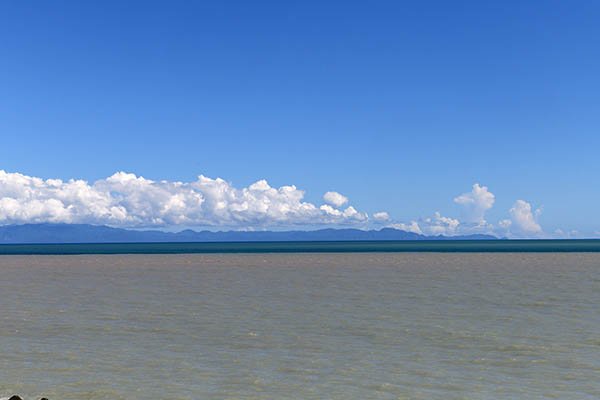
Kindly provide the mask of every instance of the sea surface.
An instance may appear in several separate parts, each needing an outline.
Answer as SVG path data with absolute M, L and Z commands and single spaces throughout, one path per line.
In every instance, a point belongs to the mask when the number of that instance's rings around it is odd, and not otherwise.
M 0 244 L 0 255 L 52 254 L 56 255 L 79 254 L 191 254 L 214 253 L 303 253 L 410 252 L 600 252 L 600 239 L 571 240 L 453 240 L 446 240 L 356 241 L 301 241 L 253 242 L 189 242 L 153 243 L 149 242 L 139 243 L 81 243 L 59 244 Z
M 0 255 L 0 397 L 17 392 L 27 398 L 81 399 L 446 399 L 600 399 L 600 253 L 413 253 L 340 253 L 124 255 Z

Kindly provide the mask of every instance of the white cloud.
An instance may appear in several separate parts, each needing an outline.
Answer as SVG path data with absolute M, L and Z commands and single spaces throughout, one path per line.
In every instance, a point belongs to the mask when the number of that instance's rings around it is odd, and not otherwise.
M 239 189 L 220 178 L 214 179 L 202 176 L 192 182 L 154 181 L 128 173 L 119 172 L 107 178 L 91 183 L 81 180 L 42 179 L 17 173 L 10 173 L 0 170 L 0 224 L 52 222 L 59 223 L 89 223 L 128 227 L 201 226 L 215 226 L 237 228 L 248 228 L 276 226 L 336 224 L 354 224 L 368 221 L 368 216 L 352 207 L 340 210 L 329 205 L 319 207 L 303 200 L 305 192 L 293 186 L 272 187 L 264 180 L 260 180 L 247 187 Z M 338 193 L 336 204 L 345 204 L 348 199 Z
M 383 211 L 379 212 L 375 212 L 373 215 L 373 218 L 378 221 L 388 221 L 390 218 L 389 214 L 387 212 Z
M 511 225 L 512 225 L 512 221 L 509 219 L 504 219 L 500 221 L 499 221 L 498 225 L 502 228 L 507 230 L 510 229 Z
M 442 216 L 438 211 L 431 217 L 424 218 L 417 221 L 412 221 L 409 223 L 405 223 L 401 222 L 390 224 L 389 227 L 419 234 L 436 236 L 438 235 L 451 236 L 459 234 L 460 222 L 458 219 Z
M 542 229 L 537 220 L 541 212 L 541 208 L 534 211 L 532 209 L 531 204 L 523 200 L 517 200 L 509 211 L 510 217 L 510 221 L 505 220 L 501 222 L 501 226 L 507 227 L 511 233 L 517 236 L 535 236 L 543 233 Z
M 471 192 L 464 193 L 458 196 L 454 200 L 454 202 L 464 207 L 465 221 L 471 223 L 483 225 L 485 224 L 485 212 L 493 207 L 495 200 L 495 195 L 489 191 L 487 186 L 481 186 L 476 182 L 472 187 Z
M 485 220 L 485 213 L 492 208 L 495 202 L 495 195 L 489 191 L 488 187 L 475 183 L 471 191 L 455 197 L 454 202 L 464 207 L 464 218 L 460 219 L 441 215 L 438 211 L 433 216 L 419 219 L 410 223 L 390 221 L 387 226 L 394 228 L 426 235 L 441 235 L 448 236 L 482 234 L 494 235 L 501 237 L 526 238 L 561 237 L 582 237 L 581 233 L 576 231 L 565 232 L 558 230 L 551 234 L 545 233 L 537 220 L 542 212 L 541 208 L 533 210 L 530 204 L 523 200 L 517 200 L 509 211 L 509 218 L 500 220 L 496 225 L 489 223 Z M 375 220 L 377 214 L 373 214 Z
M 509 211 L 510 218 L 501 220 L 496 225 L 489 223 L 485 220 L 485 212 L 492 208 L 495 202 L 495 195 L 486 187 L 477 183 L 472 186 L 472 191 L 460 195 L 455 198 L 454 202 L 464 207 L 464 218 L 460 219 L 444 216 L 437 212 L 432 216 L 408 223 L 391 221 L 388 226 L 398 229 L 428 235 L 441 235 L 448 236 L 482 234 L 520 238 L 533 237 L 537 238 L 548 237 L 580 237 L 580 233 L 576 231 L 565 232 L 558 230 L 552 235 L 545 234 L 538 221 L 542 208 L 533 210 L 530 204 L 523 200 L 517 200 Z
M 330 191 L 325 193 L 323 197 L 324 201 L 330 205 L 334 206 L 338 208 L 342 206 L 348 202 L 348 198 L 345 196 L 337 192 Z
M 433 217 L 429 217 L 422 220 L 420 224 L 422 230 L 425 234 L 430 235 L 439 235 L 452 236 L 458 234 L 458 229 L 460 225 L 460 221 L 457 219 L 442 216 L 439 212 L 436 212 Z
M 419 225 L 416 221 L 412 221 L 409 223 L 397 223 L 389 225 L 389 227 L 405 231 L 419 234 L 423 234 L 423 233 Z
M 584 238 L 585 236 L 580 232 L 576 230 L 564 231 L 562 229 L 558 228 L 553 233 L 552 237 L 558 239 L 573 239 Z
M 356 218 L 359 220 L 364 220 L 367 218 L 366 214 L 361 213 L 357 211 L 354 207 L 350 206 L 343 211 L 343 216 L 349 218 Z
M 339 210 L 327 204 L 320 206 L 320 210 L 324 212 L 327 215 L 335 217 L 341 217 L 345 219 L 356 221 L 364 221 L 368 220 L 368 215 L 365 213 L 358 212 L 354 207 L 350 206 L 343 210 Z
M 304 192 L 294 186 L 271 187 L 266 180 L 260 180 L 246 187 L 236 188 L 231 183 L 219 178 L 213 179 L 201 175 L 193 182 L 154 181 L 130 173 L 118 172 L 109 177 L 91 183 L 81 180 L 44 179 L 0 170 L 0 225 L 41 222 L 102 224 L 120 227 L 215 227 L 233 229 L 259 229 L 273 227 L 340 225 L 354 225 L 367 226 L 369 216 L 351 206 L 341 207 L 348 203 L 348 198 L 336 192 L 327 192 L 323 197 L 327 204 L 318 205 L 304 201 Z M 474 184 L 471 192 L 455 197 L 454 202 L 465 207 L 466 220 L 444 216 L 437 212 L 432 216 L 405 223 L 391 220 L 388 212 L 380 211 L 373 214 L 373 221 L 398 229 L 425 235 L 444 235 L 448 236 L 477 233 L 489 233 L 511 237 L 577 237 L 581 233 L 557 231 L 548 235 L 544 233 L 538 221 L 542 209 L 533 210 L 530 203 L 518 199 L 509 210 L 509 218 L 501 220 L 496 226 L 485 222 L 485 212 L 493 206 L 496 197 L 486 187 Z
M 342 216 L 343 212 L 327 204 L 320 206 L 320 210 L 324 212 L 329 215 L 335 216 L 337 217 Z

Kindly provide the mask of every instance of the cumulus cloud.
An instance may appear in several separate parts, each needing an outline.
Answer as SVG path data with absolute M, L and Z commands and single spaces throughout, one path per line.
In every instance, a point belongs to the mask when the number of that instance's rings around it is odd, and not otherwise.
M 564 231 L 562 229 L 558 228 L 553 233 L 552 237 L 558 239 L 576 239 L 584 237 L 580 232 L 576 230 Z M 593 234 L 597 236 L 597 232 Z
M 44 179 L 0 170 L 0 224 L 53 222 L 58 223 L 89 223 L 128 227 L 201 226 L 223 226 L 237 228 L 302 225 L 339 224 L 354 224 L 368 221 L 368 215 L 351 207 L 338 209 L 349 200 L 340 194 L 327 197 L 335 204 L 320 206 L 304 201 L 304 192 L 294 186 L 271 187 L 266 180 L 260 180 L 244 188 L 237 188 L 221 178 L 214 179 L 203 176 L 192 182 L 153 181 L 131 173 L 119 172 L 107 178 L 91 183 L 81 180 Z
M 328 204 L 339 208 L 348 202 L 348 198 L 345 196 L 337 192 L 331 191 L 325 193 L 323 197 L 324 201 Z
M 417 221 L 412 221 L 409 223 L 399 222 L 391 223 L 389 226 L 394 228 L 416 233 L 435 236 L 440 235 L 448 236 L 473 234 L 478 233 L 492 233 L 494 229 L 493 225 L 487 223 L 485 219 L 485 213 L 494 206 L 495 199 L 495 195 L 489 191 L 488 187 L 475 183 L 472 187 L 472 191 L 461 194 L 453 199 L 455 203 L 463 206 L 463 213 L 465 218 L 461 220 L 455 218 L 444 216 L 439 212 L 435 212 L 433 216 L 422 218 Z
M 343 210 L 337 209 L 329 205 L 325 204 L 325 205 L 320 206 L 320 210 L 324 212 L 327 216 L 339 217 L 352 219 L 356 221 L 365 221 L 368 219 L 368 215 L 365 213 L 361 213 L 357 211 L 354 207 L 350 206 Z
M 509 219 L 504 219 L 500 221 L 499 220 L 498 226 L 506 230 L 510 229 L 511 225 L 512 225 L 512 221 Z
M 389 227 L 401 230 L 418 234 L 423 234 L 423 233 L 419 225 L 416 221 L 412 221 L 409 223 L 402 223 L 402 222 L 391 224 Z
M 409 223 L 398 222 L 390 224 L 389 227 L 419 234 L 437 236 L 439 235 L 450 236 L 461 234 L 460 230 L 461 224 L 458 219 L 442 216 L 439 212 L 435 212 L 433 216 L 420 219 L 419 221 L 412 221 Z
M 430 217 L 423 218 L 418 221 L 412 221 L 408 223 L 402 222 L 397 222 L 389 225 L 389 227 L 409 232 L 417 233 L 420 235 L 439 236 L 437 235 L 452 236 L 464 233 L 460 231 L 461 225 L 459 220 L 454 218 L 446 217 L 437 212 Z
M 510 230 L 511 233 L 522 236 L 535 236 L 543 233 L 542 229 L 537 220 L 541 213 L 541 209 L 534 210 L 533 212 L 531 204 L 523 200 L 517 200 L 509 211 L 510 220 L 501 221 L 502 225 Z
M 388 226 L 398 229 L 428 235 L 441 235 L 448 236 L 478 234 L 488 234 L 512 237 L 543 237 L 547 236 L 543 231 L 538 221 L 542 209 L 533 210 L 530 204 L 523 200 L 517 200 L 509 211 L 510 218 L 500 220 L 497 225 L 485 221 L 485 213 L 492 208 L 495 202 L 495 195 L 485 186 L 475 183 L 471 191 L 462 194 L 453 199 L 455 203 L 463 206 L 463 219 L 444 216 L 437 212 L 433 216 L 419 219 L 410 223 L 400 222 L 391 222 Z M 570 232 L 567 234 L 559 232 L 554 235 L 573 236 L 579 233 Z
M 493 207 L 495 200 L 495 195 L 488 190 L 488 187 L 475 183 L 472 187 L 471 191 L 460 195 L 455 198 L 454 202 L 464 207 L 465 221 L 467 222 L 481 225 L 485 224 L 485 212 Z
M 517 200 L 509 211 L 510 218 L 499 221 L 498 226 L 507 236 L 516 238 L 537 237 L 554 237 L 559 238 L 574 237 L 581 234 L 575 231 L 565 232 L 560 229 L 556 229 L 553 234 L 546 234 L 539 223 L 538 219 L 542 212 L 541 207 L 533 211 L 531 204 L 524 200 Z
M 373 218 L 378 221 L 388 221 L 390 218 L 389 214 L 387 212 L 383 211 L 379 212 L 375 212 L 373 215 Z
M 429 217 L 422 220 L 420 224 L 422 230 L 425 234 L 432 235 L 439 235 L 452 236 L 457 234 L 460 225 L 460 221 L 458 219 L 442 216 L 439 212 L 435 212 L 433 217 Z
M 370 220 L 367 214 L 347 205 L 349 199 L 338 192 L 327 192 L 323 197 L 325 204 L 318 205 L 304 200 L 305 192 L 293 185 L 272 188 L 266 180 L 260 180 L 246 187 L 238 188 L 223 179 L 200 176 L 193 182 L 155 181 L 130 173 L 118 172 L 109 177 L 91 183 L 81 180 L 44 179 L 0 170 L 0 225 L 27 223 L 86 223 L 135 228 L 150 227 L 215 227 L 233 229 L 257 229 L 275 227 L 342 225 L 368 226 Z M 464 207 L 465 219 L 444 216 L 437 211 L 433 216 L 404 222 L 392 220 L 386 211 L 374 212 L 372 220 L 382 225 L 420 234 L 450 236 L 477 233 L 488 233 L 511 237 L 547 237 L 538 221 L 541 209 L 534 210 L 528 202 L 518 199 L 508 212 L 509 217 L 500 221 L 495 226 L 485 221 L 485 213 L 494 205 L 495 197 L 486 186 L 474 184 L 471 191 L 458 196 L 453 200 Z M 574 237 L 581 234 L 556 230 L 552 237 Z

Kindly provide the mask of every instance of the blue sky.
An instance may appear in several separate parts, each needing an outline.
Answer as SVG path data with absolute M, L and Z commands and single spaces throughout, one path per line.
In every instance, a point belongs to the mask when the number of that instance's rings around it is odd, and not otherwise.
M 387 211 L 390 224 L 424 220 L 436 213 L 460 220 L 465 211 L 454 199 L 478 182 L 495 195 L 493 207 L 486 208 L 485 220 L 495 225 L 508 217 L 517 200 L 527 201 L 545 232 L 577 230 L 587 236 L 600 229 L 598 163 L 600 112 L 600 3 L 594 1 L 498 2 L 467 1 L 375 2 L 330 1 L 278 2 L 273 1 L 177 2 L 35 2 L 7 1 L 0 6 L 0 170 L 46 179 L 83 179 L 92 184 L 122 170 L 155 181 L 195 181 L 200 174 L 212 178 L 220 177 L 239 189 L 265 178 L 273 188 L 291 184 L 305 191 L 304 200 L 319 207 L 326 191 L 337 191 L 350 199 L 349 204 L 370 216 L 379 211 Z

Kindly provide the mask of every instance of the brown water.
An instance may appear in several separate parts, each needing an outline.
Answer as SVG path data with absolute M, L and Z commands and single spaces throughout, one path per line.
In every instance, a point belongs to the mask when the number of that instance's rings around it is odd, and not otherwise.
M 46 256 L 0 256 L 0 396 L 17 393 L 30 397 L 44 395 L 52 399 L 547 399 L 600 399 L 600 253 L 527 254 L 345 253 L 329 254 Z

